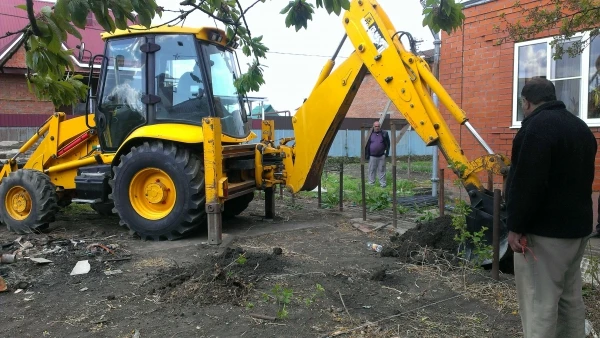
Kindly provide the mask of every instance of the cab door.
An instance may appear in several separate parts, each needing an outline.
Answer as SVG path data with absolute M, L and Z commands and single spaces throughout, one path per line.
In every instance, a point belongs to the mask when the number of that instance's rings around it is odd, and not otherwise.
M 146 36 L 135 36 L 123 38 L 108 40 L 105 52 L 105 65 L 100 76 L 100 82 L 98 100 L 98 108 L 95 114 L 95 121 L 98 129 L 101 145 L 104 151 L 115 151 L 132 131 L 147 123 L 147 106 L 142 100 L 147 92 L 147 76 L 146 72 L 147 54 L 142 52 L 141 48 L 146 42 Z

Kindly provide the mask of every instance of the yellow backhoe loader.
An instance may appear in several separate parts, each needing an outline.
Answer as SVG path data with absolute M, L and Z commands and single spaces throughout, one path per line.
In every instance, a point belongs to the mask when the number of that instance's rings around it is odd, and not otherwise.
M 174 27 L 122 30 L 101 35 L 106 43 L 104 55 L 95 55 L 89 63 L 100 57 L 102 64 L 97 88 L 89 93 L 87 114 L 68 119 L 62 112 L 54 114 L 0 171 L 0 221 L 17 234 L 47 227 L 60 207 L 73 202 L 90 204 L 100 214 L 117 213 L 121 223 L 143 238 L 152 240 L 175 239 L 200 226 L 208 226 L 209 243 L 220 244 L 222 219 L 236 215 L 246 209 L 256 189 L 265 191 L 267 216 L 272 216 L 274 205 L 274 185 L 283 184 L 293 193 L 314 189 L 318 184 L 329 149 L 367 71 L 371 73 L 386 94 L 427 145 L 437 145 L 449 163 L 462 164 L 455 172 L 461 179 L 470 198 L 472 211 L 468 219 L 468 229 L 475 232 L 487 226 L 486 239 L 491 244 L 493 197 L 476 176 L 479 171 L 490 170 L 497 174 L 506 174 L 509 161 L 504 156 L 495 154 L 470 125 L 466 116 L 431 73 L 427 63 L 413 52 L 404 48 L 400 36 L 379 4 L 374 0 L 352 0 L 342 19 L 346 32 L 334 55 L 324 66 L 312 91 L 292 119 L 295 136 L 275 141 L 273 121 L 262 121 L 262 135 L 256 135 L 249 129 L 244 98 L 236 93 L 234 82 L 239 73 L 234 46 L 220 29 Z M 432 100 L 430 91 L 434 92 L 458 123 L 467 127 L 490 155 L 471 161 L 467 159 Z M 353 53 L 334 70 L 335 58 L 347 37 L 354 47 Z M 501 258 L 508 256 L 507 232 L 502 215 Z M 25 165 L 18 164 L 17 157 L 36 146 Z M 260 142 L 253 144 L 247 142 L 258 137 Z

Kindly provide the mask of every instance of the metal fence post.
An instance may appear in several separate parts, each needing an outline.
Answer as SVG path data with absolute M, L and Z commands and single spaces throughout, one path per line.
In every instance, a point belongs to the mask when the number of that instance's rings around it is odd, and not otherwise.
M 493 251 L 492 272 L 492 276 L 495 280 L 499 280 L 499 246 L 500 218 L 501 196 L 501 189 L 495 189 L 494 192 L 493 218 Z
M 318 184 L 318 208 L 321 208 L 322 206 L 322 196 L 321 181 L 321 177 Z
M 361 128 L 361 183 L 362 205 L 362 211 L 363 221 L 366 221 L 366 203 L 365 182 L 365 146 L 366 142 L 365 135 L 365 129 L 362 125 Z
M 397 227 L 397 183 L 396 181 L 397 177 L 396 152 L 396 137 L 397 139 L 396 130 L 396 125 L 392 121 L 391 126 L 392 141 L 391 139 L 392 149 L 392 190 L 393 190 L 392 194 L 393 220 L 393 226 L 395 230 Z
M 445 207 L 444 194 L 444 169 L 440 167 L 439 172 L 439 191 L 438 198 L 439 216 L 442 217 L 444 216 Z
M 343 211 L 344 191 L 344 185 L 343 176 L 344 170 L 343 159 L 342 157 L 342 162 L 340 162 L 339 185 L 339 211 Z

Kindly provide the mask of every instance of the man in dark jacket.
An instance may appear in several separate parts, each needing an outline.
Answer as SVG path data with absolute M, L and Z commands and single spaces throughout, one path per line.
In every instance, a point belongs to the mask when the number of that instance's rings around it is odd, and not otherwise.
M 597 211 L 598 218 L 597 221 L 595 228 L 595 235 L 592 236 L 600 238 L 600 194 L 598 198 Z
M 390 140 L 388 133 L 382 130 L 379 121 L 375 121 L 371 130 L 368 136 L 365 148 L 365 159 L 369 161 L 368 172 L 368 183 L 372 186 L 375 182 L 376 173 L 381 187 L 386 187 L 386 157 L 389 156 Z
M 525 338 L 544 337 L 584 337 L 585 309 L 582 297 L 582 279 L 580 267 L 586 243 L 586 237 L 592 233 L 593 219 L 592 183 L 594 179 L 594 166 L 597 147 L 596 139 L 586 124 L 567 110 L 563 102 L 557 100 L 553 83 L 543 78 L 534 78 L 527 82 L 521 92 L 524 115 L 522 125 L 513 142 L 511 164 L 506 186 L 508 241 L 514 253 L 515 276 L 520 312 Z

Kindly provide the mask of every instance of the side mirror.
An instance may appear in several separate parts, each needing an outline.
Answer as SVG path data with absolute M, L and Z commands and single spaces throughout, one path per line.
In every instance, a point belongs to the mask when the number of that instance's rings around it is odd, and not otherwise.
M 83 61 L 85 49 L 85 43 L 83 42 L 82 41 L 81 45 L 76 46 L 79 50 L 78 56 L 78 60 L 81 62 Z

